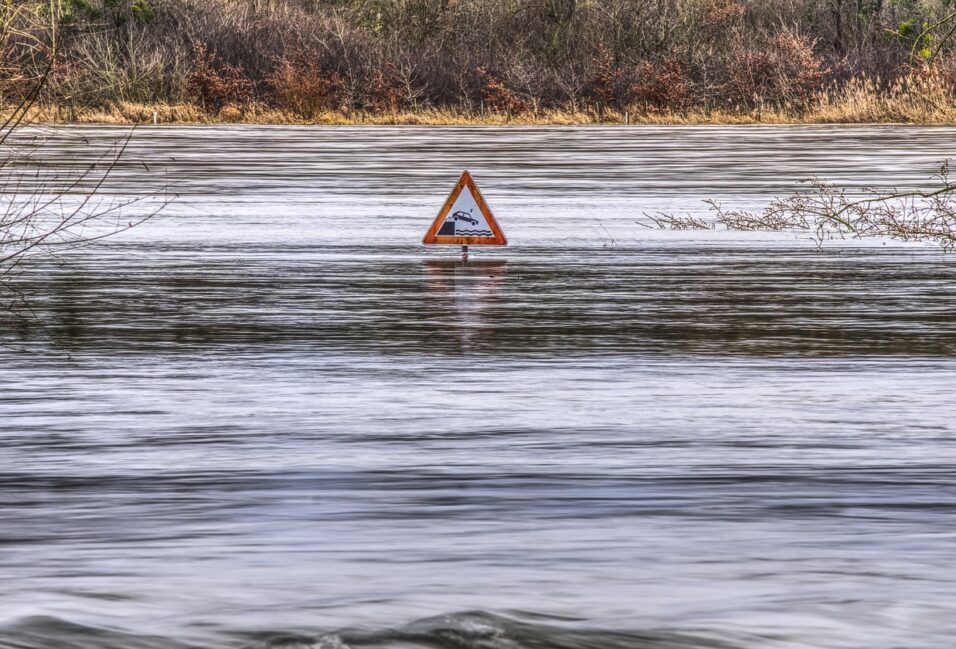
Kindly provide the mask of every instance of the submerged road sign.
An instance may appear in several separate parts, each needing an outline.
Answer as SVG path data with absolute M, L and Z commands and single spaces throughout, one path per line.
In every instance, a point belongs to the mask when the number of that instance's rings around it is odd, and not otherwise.
M 502 231 L 468 171 L 464 171 L 455 187 L 448 197 L 438 215 L 423 239 L 423 244 L 482 245 L 507 245 L 507 239 Z

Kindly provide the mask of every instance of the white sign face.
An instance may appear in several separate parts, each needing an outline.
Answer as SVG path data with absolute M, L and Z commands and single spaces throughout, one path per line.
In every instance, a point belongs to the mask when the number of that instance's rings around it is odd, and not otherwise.
M 466 186 L 460 193 L 437 233 L 437 236 L 476 236 L 489 237 L 494 235 L 490 227 L 469 188 Z

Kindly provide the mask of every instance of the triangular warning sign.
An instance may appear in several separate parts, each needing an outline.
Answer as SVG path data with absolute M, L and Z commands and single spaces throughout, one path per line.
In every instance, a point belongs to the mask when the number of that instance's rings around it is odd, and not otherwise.
M 487 245 L 507 245 L 507 240 L 469 172 L 465 171 L 448 197 L 435 220 L 427 232 L 423 240 L 424 244 Z

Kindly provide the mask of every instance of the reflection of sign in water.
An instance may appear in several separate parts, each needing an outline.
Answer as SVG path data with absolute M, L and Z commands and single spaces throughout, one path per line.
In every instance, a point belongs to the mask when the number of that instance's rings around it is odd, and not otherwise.
M 425 244 L 484 245 L 507 245 L 507 240 L 468 171 L 464 171 L 423 240 Z
M 497 344 L 494 332 L 499 330 L 494 324 L 494 318 L 501 313 L 493 308 L 499 300 L 499 291 L 507 273 L 507 261 L 501 259 L 472 261 L 467 263 L 457 261 L 429 259 L 422 262 L 425 273 L 429 313 L 433 316 L 433 322 L 440 323 L 439 329 L 429 336 L 430 350 L 436 351 L 441 348 L 444 352 L 483 349 L 495 349 Z

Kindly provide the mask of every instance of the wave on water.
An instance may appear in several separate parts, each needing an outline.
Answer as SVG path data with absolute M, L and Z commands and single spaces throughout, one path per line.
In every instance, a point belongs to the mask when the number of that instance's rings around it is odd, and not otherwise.
M 738 646 L 701 635 L 667 631 L 615 631 L 573 626 L 571 621 L 545 617 L 551 622 L 524 621 L 479 611 L 452 614 L 423 619 L 399 628 L 375 630 L 348 629 L 329 633 L 278 632 L 234 633 L 234 641 L 218 641 L 200 645 L 170 638 L 81 625 L 50 617 L 30 617 L 0 628 L 0 649 L 198 649 L 202 647 L 235 647 L 239 649 L 441 649 L 731 649 Z
M 33 616 L 0 627 L 0 649 L 192 649 L 193 646 L 171 638 L 149 635 L 143 635 L 111 629 L 83 625 L 48 616 Z

